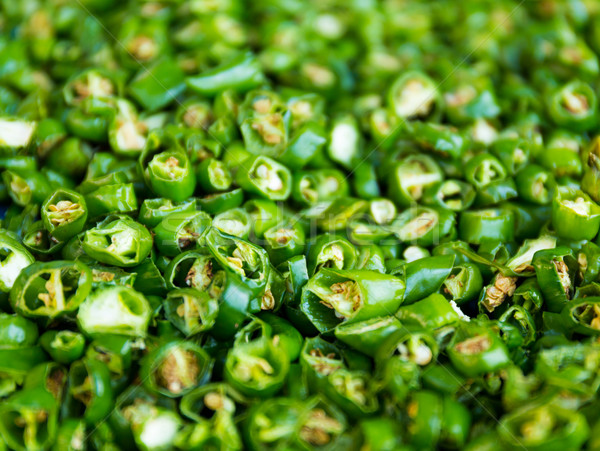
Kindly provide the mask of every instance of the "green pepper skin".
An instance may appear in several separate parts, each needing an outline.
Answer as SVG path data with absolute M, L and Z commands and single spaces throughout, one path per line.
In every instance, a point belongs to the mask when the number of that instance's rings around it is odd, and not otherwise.
M 597 258 L 600 254 L 600 247 L 591 242 L 589 242 L 584 244 L 577 254 L 578 268 L 578 278 L 582 285 L 586 285 L 596 280 L 600 274 L 600 260 Z
M 65 243 L 59 241 L 48 233 L 41 220 L 30 225 L 27 229 L 22 240 L 24 247 L 35 255 L 52 255 L 57 253 L 64 247 Z
M 242 451 L 296 451 L 555 450 L 600 449 L 600 83 L 600 7 L 595 0 L 467 2 L 405 0 L 303 1 L 285 0 L 129 0 L 0 0 L 0 451 Z
M 239 188 L 229 191 L 218 193 L 210 194 L 204 197 L 195 199 L 200 208 L 210 214 L 215 214 L 239 207 L 243 204 L 244 196 L 243 191 Z
M 448 210 L 425 207 L 417 207 L 406 210 L 398 215 L 389 227 L 401 242 L 427 247 L 442 240 L 451 239 L 455 236 L 456 232 L 455 227 L 455 218 L 453 212 Z M 463 215 L 467 213 L 463 211 Z
M 476 196 L 476 192 L 472 185 L 464 181 L 453 179 L 447 179 L 431 186 L 427 188 L 423 195 L 423 204 L 455 211 L 462 211 L 467 209 L 474 203 Z
M 396 334 L 405 327 L 394 315 L 389 316 L 383 316 L 350 323 L 346 322 L 341 323 L 336 327 L 334 332 L 337 339 L 360 352 L 373 357 L 377 351 L 386 340 L 391 336 Z
M 71 451 L 75 451 L 75 447 L 72 445 L 85 440 L 86 433 L 85 422 L 79 419 L 66 419 L 59 425 L 56 436 L 56 440 L 52 449 L 54 451 L 66 450 Z
M 445 446 L 457 449 L 462 449 L 467 441 L 469 432 L 471 425 L 471 413 L 464 405 L 448 396 L 443 397 L 443 404 L 442 409 L 443 413 L 441 429 L 440 442 Z
M 308 122 L 295 131 L 288 144 L 287 148 L 278 156 L 278 160 L 293 170 L 298 170 L 306 166 L 311 159 L 324 148 L 326 141 L 327 141 L 323 127 L 318 122 Z
M 225 233 L 244 239 L 248 239 L 252 233 L 253 219 L 249 213 L 244 208 L 235 208 L 219 213 L 213 218 L 212 225 L 214 227 Z
M 458 231 L 459 237 L 463 240 L 473 244 L 481 244 L 482 241 L 489 240 L 512 241 L 514 236 L 514 216 L 511 211 L 502 209 L 486 209 L 480 210 L 465 211 L 461 213 L 458 225 Z
M 441 256 L 425 257 L 406 264 L 403 270 L 404 277 L 406 281 L 406 289 L 403 304 L 407 305 L 424 298 L 439 290 L 445 279 L 449 276 L 454 264 L 455 257 L 450 255 Z
M 285 299 L 285 303 L 291 305 L 298 305 L 300 301 L 302 291 L 301 290 L 309 279 L 307 263 L 305 255 L 300 255 L 291 258 L 286 262 L 278 267 L 284 276 L 287 290 Z
M 349 425 L 345 415 L 342 410 L 330 403 L 328 399 L 323 396 L 317 395 L 307 399 L 306 404 L 306 408 L 302 415 L 298 424 L 298 430 L 294 435 L 294 445 L 301 450 L 309 450 L 314 449 L 314 443 L 317 436 L 324 432 L 327 438 L 330 449 L 341 448 L 349 446 L 352 440 L 347 436 Z M 322 426 L 314 422 L 315 418 L 321 418 L 328 424 Z M 300 432 L 304 429 L 305 433 Z
M 270 267 L 267 253 L 264 249 L 245 240 L 224 233 L 215 228 L 212 228 L 207 231 L 206 240 L 207 246 L 209 251 L 218 264 L 224 268 L 227 272 L 240 278 L 241 282 L 254 294 L 259 294 L 266 286 L 269 277 Z M 240 266 L 238 260 L 240 260 L 242 265 Z
M 232 177 L 230 172 L 222 161 L 212 158 L 207 158 L 198 165 L 196 169 L 196 178 L 204 193 L 209 193 L 220 192 L 228 190 L 232 183 Z
M 523 339 L 523 346 L 529 346 L 535 339 L 537 331 L 534 318 L 529 311 L 522 306 L 518 305 L 512 305 L 500 316 L 499 321 L 502 323 L 509 323 L 517 328 Z
M 328 169 L 317 169 L 295 172 L 293 177 L 292 194 L 291 192 L 292 199 L 302 205 L 314 205 L 326 201 L 349 195 L 349 187 L 345 175 L 337 169 L 332 168 Z
M 436 329 L 459 321 L 459 316 L 444 296 L 438 293 L 434 293 L 419 301 L 409 305 L 402 305 L 394 315 L 404 324 L 427 329 Z
M 308 244 L 307 265 L 309 274 L 313 274 L 318 271 L 321 267 L 333 267 L 339 269 L 353 269 L 357 258 L 356 249 L 351 243 L 341 236 L 324 234 L 318 236 Z
M 539 311 L 542 307 L 544 301 L 542 292 L 536 278 L 528 278 L 518 286 L 513 295 L 513 300 L 515 304 L 524 306 L 527 310 L 533 314 Z
M 423 119 L 440 114 L 441 97 L 435 85 L 435 82 L 424 73 L 416 70 L 411 71 L 407 71 L 398 77 L 390 87 L 387 97 L 388 103 L 396 116 L 407 119 L 413 119 L 418 118 Z M 415 105 L 411 105 L 410 100 L 410 96 L 415 94 L 412 89 L 421 89 L 427 91 L 429 95 L 425 96 L 428 113 L 417 111 L 423 106 L 418 103 Z
M 276 226 L 269 229 L 264 233 L 265 242 L 265 246 L 270 258 L 271 263 L 276 266 L 286 261 L 295 256 L 303 253 L 305 246 L 305 235 L 304 230 L 298 222 L 289 227 L 283 226 L 284 227 Z
M 265 232 L 279 223 L 284 220 L 282 211 L 279 205 L 272 200 L 262 199 L 254 199 L 246 201 L 243 205 L 243 208 L 250 217 L 252 224 L 252 231 L 255 237 L 260 239 L 264 237 Z
M 304 406 L 302 402 L 296 400 L 285 398 L 274 398 L 276 399 L 267 400 L 252 409 L 247 427 L 247 433 L 250 449 L 255 450 L 265 449 L 265 444 L 261 437 L 266 437 L 275 436 L 275 440 L 269 440 L 269 445 L 280 446 L 286 446 L 293 436 L 296 429 L 296 425 L 304 410 Z
M 422 448 L 437 444 L 442 430 L 443 414 L 443 405 L 442 400 L 436 393 L 428 391 L 419 391 L 414 393 L 408 405 L 408 412 L 409 423 L 408 428 L 410 439 L 410 443 L 416 447 Z
M 360 421 L 360 425 L 362 438 L 362 446 L 368 449 L 378 450 L 382 451 L 400 449 L 402 441 L 399 425 L 390 418 L 382 417 L 377 417 L 373 418 L 367 418 Z
M 518 172 L 515 179 L 516 186 L 520 197 L 529 202 L 544 205 L 549 204 L 553 197 L 554 192 L 556 188 L 556 182 L 553 175 L 548 171 L 541 167 L 536 165 L 528 165 Z
M 227 89 L 242 92 L 252 89 L 263 83 L 264 77 L 260 65 L 254 55 L 249 53 L 244 53 L 224 64 L 208 71 L 196 77 L 191 77 L 187 79 L 187 83 L 191 89 L 201 94 L 209 96 L 213 96 Z
M 0 348 L 18 348 L 22 347 L 33 346 L 37 343 L 38 335 L 38 329 L 35 323 L 21 316 L 4 313 L 0 313 Z
M 422 375 L 422 382 L 424 387 L 446 395 L 452 395 L 456 393 L 464 386 L 466 379 L 448 364 L 441 364 L 437 365 L 429 365 L 424 368 Z
M 179 94 L 185 90 L 185 75 L 176 62 L 168 58 L 163 58 L 148 67 L 143 67 L 133 80 L 129 83 L 128 90 L 132 97 L 140 104 L 148 110 L 155 111 L 173 102 Z
M 481 207 L 491 206 L 517 197 L 518 193 L 517 188 L 513 179 L 507 179 L 495 181 L 488 184 L 484 187 L 477 190 L 474 206 Z
M 316 222 L 318 227 L 323 231 L 333 233 L 341 230 L 345 228 L 348 221 L 354 217 L 358 217 L 367 209 L 368 205 L 366 201 L 359 199 L 348 197 L 344 197 L 321 207 L 321 205 L 315 206 L 315 210 L 320 212 L 316 218 Z
M 111 387 L 115 393 L 120 393 L 127 385 L 130 380 L 130 376 L 129 371 L 131 367 L 132 351 L 132 342 L 129 337 L 109 334 L 101 334 L 91 342 L 86 351 L 86 358 L 93 359 L 103 362 L 109 370 L 111 378 Z
M 161 198 L 156 198 L 154 199 L 147 199 L 142 203 L 138 217 L 139 222 L 149 228 L 154 228 L 167 216 L 172 213 L 188 212 L 196 210 L 196 199 L 186 200 L 179 202 L 174 202 L 169 199 Z
M 82 139 L 101 143 L 106 141 L 108 137 L 109 122 L 107 118 L 99 115 L 89 113 L 79 108 L 73 108 L 69 110 L 65 119 L 65 124 L 68 131 L 77 137 Z
M 522 202 L 506 202 L 499 205 L 502 208 L 508 210 L 513 214 L 514 220 L 514 238 L 518 240 L 530 238 L 536 238 L 539 234 L 539 224 L 546 223 L 551 218 L 551 207 L 548 205 L 539 205 Z
M 5 314 L 0 314 L 0 358 L 2 359 L 0 365 L 0 395 L 7 396 L 17 389 L 17 384 L 21 384 L 25 376 L 38 364 L 46 360 L 47 358 L 42 349 L 36 345 L 38 340 L 38 329 L 36 324 L 20 316 Z

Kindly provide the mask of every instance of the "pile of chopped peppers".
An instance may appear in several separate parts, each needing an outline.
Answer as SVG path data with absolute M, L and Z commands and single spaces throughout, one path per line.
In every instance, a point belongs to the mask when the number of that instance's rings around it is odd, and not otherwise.
M 0 0 L 0 451 L 257 450 L 555 450 L 600 449 L 600 5 L 597 0 L 380 0 Z

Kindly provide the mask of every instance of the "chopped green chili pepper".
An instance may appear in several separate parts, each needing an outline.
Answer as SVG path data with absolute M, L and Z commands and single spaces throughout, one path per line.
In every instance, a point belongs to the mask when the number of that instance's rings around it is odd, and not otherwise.
M 24 316 L 53 318 L 62 314 L 75 311 L 82 303 L 90 293 L 92 286 L 92 274 L 90 269 L 84 264 L 80 262 L 58 261 L 46 262 L 48 263 L 37 262 L 30 265 L 19 274 L 10 292 L 10 299 L 13 309 Z
M 69 364 L 78 359 L 82 356 L 86 345 L 85 339 L 82 334 L 66 330 L 57 331 L 49 330 L 40 337 L 40 344 L 49 355 L 57 362 L 65 364 Z
M 454 302 L 459 305 L 467 302 L 477 297 L 483 286 L 483 280 L 480 269 L 474 264 L 466 262 L 461 264 L 454 266 L 442 286 L 442 292 L 449 300 Z
M 484 324 L 478 324 L 474 322 L 463 322 L 459 326 L 447 349 L 448 356 L 455 369 L 466 376 L 473 377 L 497 370 L 508 365 L 510 358 L 505 345 L 501 338 L 492 330 Z
M 211 96 L 219 93 L 225 90 L 230 89 L 243 92 L 256 87 L 264 82 L 264 75 L 258 62 L 254 55 L 250 53 L 244 53 L 226 63 L 207 71 L 202 74 L 195 77 L 188 78 L 187 82 L 191 89 L 201 94 Z
M 277 392 L 283 385 L 289 369 L 289 359 L 282 349 L 275 346 L 266 336 L 260 339 L 235 345 L 229 350 L 225 364 L 224 372 L 225 380 L 234 388 L 244 395 L 254 397 L 268 397 Z
M 390 170 L 388 184 L 388 188 L 389 196 L 400 206 L 404 207 L 408 206 L 413 202 L 418 202 L 422 197 L 426 189 L 442 181 L 443 175 L 441 170 L 436 163 L 434 159 L 426 155 L 409 155 Z
M 1 421 L 0 432 L 7 445 L 16 450 L 43 449 L 48 447 L 54 440 L 58 419 L 58 411 L 55 399 L 48 393 L 38 387 L 23 390 L 15 394 L 5 401 L 0 409 L 0 417 Z
M 587 83 L 576 80 L 568 83 L 557 89 L 547 97 L 549 114 L 554 123 L 560 126 L 579 132 L 588 130 L 594 127 L 598 115 L 597 97 L 595 93 Z
M 69 395 L 73 400 L 73 402 L 83 410 L 83 416 L 88 423 L 92 424 L 104 420 L 106 416 L 110 413 L 113 403 L 113 395 L 110 383 L 110 377 L 109 370 L 106 365 L 98 360 L 84 358 L 73 363 L 70 368 L 68 385 Z
M 545 405 L 537 406 L 533 405 L 525 407 L 503 417 L 497 428 L 501 444 L 508 447 L 517 446 L 526 447 L 533 450 L 570 448 L 577 449 L 586 441 L 589 433 L 589 428 L 582 414 L 556 406 Z
M 320 331 L 324 332 L 332 328 L 341 321 L 356 322 L 395 312 L 403 301 L 405 283 L 399 278 L 374 271 L 360 270 L 342 270 L 323 268 L 309 280 L 304 290 L 301 306 L 303 311 Z
M 83 196 L 73 191 L 61 189 L 54 192 L 43 204 L 41 210 L 44 226 L 53 237 L 60 241 L 65 241 L 82 231 L 85 225 L 87 218 L 87 207 Z
M 61 0 L 0 0 L 0 450 L 294 450 L 530 449 L 537 450 L 597 449 L 600 400 L 600 148 L 597 79 L 600 72 L 600 10 L 593 1 L 492 2 L 354 1 L 303 2 L 282 0 L 173 1 Z
M 453 213 L 447 210 L 439 210 L 434 208 L 424 207 L 417 207 L 406 210 L 398 215 L 394 221 L 389 225 L 389 229 L 397 236 L 400 241 L 414 244 L 422 246 L 430 246 L 455 234 L 455 219 Z
M 178 150 L 169 150 L 159 151 L 159 149 L 151 151 L 144 151 L 140 157 L 140 166 L 146 183 L 153 192 L 160 196 L 169 198 L 175 201 L 183 201 L 187 199 L 194 193 L 196 185 L 196 176 L 188 157 L 185 152 Z
M 401 270 L 404 276 L 406 283 L 406 289 L 403 304 L 406 305 L 422 299 L 433 293 L 438 291 L 445 279 L 449 276 L 454 264 L 455 257 L 450 255 L 425 257 L 407 263 Z
M 124 286 L 111 286 L 95 290 L 81 305 L 77 315 L 78 322 L 82 331 L 89 335 L 93 335 L 101 333 L 111 333 L 144 337 L 146 334 L 151 314 L 150 305 L 143 295 L 132 288 Z
M 128 213 L 137 210 L 138 203 L 133 184 L 127 182 L 127 175 L 123 172 L 118 172 L 108 175 L 86 180 L 78 188 L 79 192 L 83 195 L 88 208 L 88 217 L 95 218 L 112 213 Z
M 249 192 L 271 200 L 285 200 L 290 196 L 291 190 L 291 173 L 285 166 L 265 156 L 255 156 L 244 161 L 244 170 L 237 173 L 236 178 L 236 182 L 240 187 Z
M 400 330 L 404 327 L 396 317 L 392 316 L 381 316 L 361 321 L 348 323 L 348 322 L 340 323 L 335 329 L 335 337 L 355 349 L 368 355 L 373 356 L 387 338 Z
M 149 255 L 153 242 L 150 232 L 142 225 L 126 216 L 114 217 L 109 216 L 96 227 L 85 232 L 82 242 L 82 246 L 87 255 L 103 263 L 124 267 L 134 266 L 140 263 Z
M 156 198 L 154 199 L 145 199 L 140 208 L 139 215 L 137 219 L 140 223 L 150 228 L 155 228 L 164 218 L 172 213 L 188 212 L 196 210 L 196 200 L 194 199 L 175 202 L 170 199 L 160 198 Z
M 311 171 L 301 172 L 295 173 L 293 183 L 291 196 L 296 202 L 307 205 L 314 205 L 320 202 L 331 200 L 339 197 L 343 197 L 349 195 L 349 187 L 346 178 L 342 172 L 336 169 L 332 168 L 330 169 L 315 169 Z
M 565 187 L 560 187 L 552 201 L 552 224 L 558 235 L 562 238 L 573 240 L 593 239 L 597 234 L 600 227 L 600 207 L 589 198 L 585 193 Z
M 148 390 L 170 397 L 181 397 L 209 379 L 212 366 L 212 361 L 206 352 L 199 346 L 191 342 L 170 341 L 156 348 L 143 359 L 141 371 L 144 384 Z
M 305 245 L 305 233 L 299 222 L 289 227 L 283 226 L 284 227 L 276 226 L 271 228 L 266 231 L 264 235 L 265 241 L 265 246 L 270 258 L 271 263 L 277 266 L 281 263 L 288 260 L 296 255 L 303 253 Z
M 209 329 L 213 326 L 215 320 L 218 312 L 218 302 L 209 293 L 192 288 L 184 288 L 169 293 L 164 303 L 165 315 L 179 330 L 187 336 L 190 336 Z
M 26 250 L 12 234 L 5 230 L 0 230 L 0 254 L 2 257 L 0 264 L 0 289 L 4 292 L 9 292 L 13 286 L 22 269 L 23 269 L 36 261 L 31 254 Z
M 461 239 L 474 244 L 480 244 L 486 240 L 512 241 L 514 236 L 514 215 L 510 210 L 504 209 L 485 209 L 481 210 L 472 210 L 462 212 L 458 223 L 458 234 Z
M 544 303 L 551 312 L 560 312 L 572 297 L 574 271 L 573 269 L 574 259 L 572 250 L 566 247 L 558 247 L 554 249 L 541 250 L 536 253 L 532 260 L 532 265 L 535 269 L 536 276 L 540 289 L 543 293 Z
M 399 117 L 405 119 L 422 119 L 434 116 L 439 114 L 441 99 L 435 82 L 426 75 L 417 71 L 408 71 L 399 77 L 390 87 L 388 94 L 388 101 L 394 113 Z
M 174 212 L 163 218 L 161 222 L 154 228 L 154 239 L 156 246 L 160 252 L 172 257 L 177 255 L 184 251 L 194 249 L 200 246 L 205 234 L 209 228 L 211 223 L 211 219 L 209 215 L 200 211 L 184 211 L 182 212 Z

